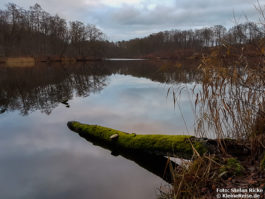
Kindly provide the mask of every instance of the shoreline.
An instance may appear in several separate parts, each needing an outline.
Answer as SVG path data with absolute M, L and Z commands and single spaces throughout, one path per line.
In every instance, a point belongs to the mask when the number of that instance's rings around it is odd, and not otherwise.
M 39 57 L 27 56 L 23 57 L 17 56 L 19 57 L 0 57 L 0 64 L 5 64 L 9 66 L 14 66 L 18 65 L 19 66 L 23 65 L 28 66 L 33 66 L 37 63 L 71 63 L 82 62 L 97 61 L 101 61 L 105 60 L 103 58 L 89 57 L 61 57 L 55 56 Z

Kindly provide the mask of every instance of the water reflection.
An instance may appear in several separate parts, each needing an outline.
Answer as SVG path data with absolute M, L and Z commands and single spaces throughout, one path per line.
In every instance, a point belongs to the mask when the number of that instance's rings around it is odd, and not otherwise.
M 94 66 L 89 67 L 81 66 L 72 66 L 54 65 L 50 66 L 46 65 L 29 68 L 17 68 L 1 67 L 0 76 L 0 106 L 2 109 L 15 110 L 20 110 L 22 115 L 26 115 L 30 112 L 37 110 L 40 110 L 49 115 L 53 109 L 58 106 L 59 102 L 64 102 L 73 98 L 73 92 L 75 92 L 77 96 L 87 96 L 91 93 L 99 92 L 106 84 L 106 75 L 102 74 L 100 70 Z
M 131 75 L 135 77 L 142 77 L 147 78 L 153 81 L 157 81 L 163 83 L 186 83 L 198 81 L 200 76 L 194 69 L 194 67 L 187 67 L 179 68 L 175 66 L 175 63 L 161 62 L 135 61 L 134 62 L 126 61 L 120 62 L 104 61 L 106 62 L 82 63 L 71 65 L 63 65 L 59 64 L 47 65 L 43 64 L 35 67 L 11 67 L 0 66 L 0 106 L 1 114 L 7 110 L 11 111 L 15 110 L 19 110 L 22 115 L 26 115 L 36 110 L 41 110 L 41 112 L 48 114 L 61 103 L 62 103 L 69 107 L 68 101 L 73 99 L 74 95 L 83 97 L 87 97 L 92 93 L 100 92 L 108 83 L 108 77 L 113 74 L 118 74 Z
M 146 165 L 143 161 L 148 159 L 136 159 L 127 155 L 115 157 L 110 155 L 109 151 L 93 145 L 77 136 L 67 129 L 66 122 L 72 120 L 76 120 L 81 122 L 100 125 L 132 133 L 183 133 L 185 126 L 178 112 L 173 109 L 172 101 L 166 99 L 167 86 L 173 83 L 192 85 L 199 80 L 200 75 L 195 72 L 194 67 L 169 67 L 170 64 L 162 62 L 153 63 L 148 61 L 120 62 L 106 61 L 102 62 L 72 65 L 42 65 L 29 68 L 20 68 L 0 66 L 0 198 L 16 199 L 21 198 L 78 198 L 83 199 L 87 198 L 100 199 L 104 198 L 115 199 L 135 199 L 156 198 L 156 189 L 164 182 L 157 170 L 150 165 Z M 190 104 L 184 96 L 182 103 L 184 116 L 188 118 L 187 125 L 192 126 L 193 122 L 191 118 L 192 113 L 189 109 Z M 165 159 L 161 159 L 157 165 L 162 167 Z

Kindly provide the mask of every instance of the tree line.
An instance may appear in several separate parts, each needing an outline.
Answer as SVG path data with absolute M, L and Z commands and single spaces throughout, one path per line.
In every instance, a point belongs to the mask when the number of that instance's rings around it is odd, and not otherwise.
M 71 56 L 113 57 L 137 57 L 155 53 L 168 53 L 177 50 L 185 50 L 190 49 L 197 51 L 205 47 L 210 47 L 217 46 L 224 42 L 230 45 L 239 44 L 245 44 L 252 43 L 265 37 L 265 29 L 264 24 L 262 25 L 252 22 L 246 22 L 242 24 L 238 24 L 228 29 L 221 25 L 192 30 L 173 30 L 155 33 L 143 38 L 138 38 L 127 41 L 123 41 L 113 42 L 107 41 L 104 33 L 94 25 L 90 24 L 85 24 L 79 21 L 72 21 L 68 22 L 57 15 L 52 15 L 42 9 L 40 5 L 36 4 L 28 9 L 24 9 L 12 3 L 8 3 L 5 10 L 0 10 L 0 56 Z
M 66 55 L 77 56 L 86 56 L 98 54 L 101 55 L 101 43 L 104 39 L 104 35 L 95 25 L 89 24 L 85 24 L 79 21 L 70 21 L 68 24 L 67 21 L 57 15 L 53 16 L 47 12 L 43 10 L 39 4 L 32 6 L 27 10 L 17 6 L 17 4 L 9 3 L 4 10 L 0 10 L 0 55 L 5 56 L 51 56 L 49 55 L 58 56 Z
M 222 44 L 232 45 L 241 44 L 251 44 L 255 43 L 265 37 L 265 26 L 252 22 L 245 22 L 245 23 L 236 25 L 228 29 L 221 25 L 216 25 L 212 27 L 207 27 L 199 29 L 191 30 L 173 30 L 156 33 L 143 38 L 138 38 L 127 41 L 121 41 L 116 44 L 118 48 L 122 49 L 123 54 L 127 54 L 128 55 L 132 54 L 138 56 L 156 52 L 164 52 L 168 53 L 179 49 L 183 50 L 192 49 L 196 51 L 206 47 L 211 47 L 218 46 Z

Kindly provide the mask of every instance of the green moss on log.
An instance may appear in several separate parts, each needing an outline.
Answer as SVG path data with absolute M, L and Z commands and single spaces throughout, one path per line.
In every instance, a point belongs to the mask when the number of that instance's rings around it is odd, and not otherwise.
M 176 155 L 177 157 L 190 158 L 193 154 L 193 150 L 192 146 L 201 154 L 207 152 L 207 148 L 204 143 L 196 140 L 195 137 L 186 135 L 141 135 L 131 134 L 109 128 L 96 125 L 90 125 L 84 124 L 77 122 L 68 122 L 68 127 L 72 130 L 79 133 L 80 135 L 84 137 L 86 136 L 103 142 L 107 145 L 111 145 L 116 148 L 128 150 L 133 151 L 149 153 L 159 155 Z M 116 140 L 109 138 L 115 134 L 119 134 Z
M 260 166 L 261 170 L 265 171 L 265 155 L 264 153 L 262 160 L 261 158 Z
M 220 172 L 220 173 L 224 173 L 224 172 L 228 173 L 232 175 L 241 175 L 245 170 L 244 168 L 239 161 L 235 158 L 230 158 L 226 160 L 226 164 L 222 166 L 221 165 Z

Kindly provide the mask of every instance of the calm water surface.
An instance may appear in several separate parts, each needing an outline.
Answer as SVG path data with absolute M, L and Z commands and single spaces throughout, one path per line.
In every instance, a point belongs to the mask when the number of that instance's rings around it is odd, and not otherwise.
M 198 75 L 192 67 L 168 68 L 170 64 L 161 62 L 140 61 L 109 61 L 93 63 L 70 65 L 46 65 L 24 68 L 11 68 L 0 65 L 0 198 L 10 199 L 21 198 L 56 198 L 129 199 L 151 199 L 157 197 L 157 190 L 160 186 L 167 184 L 161 178 L 136 163 L 121 156 L 113 156 L 110 151 L 94 145 L 69 130 L 66 125 L 67 121 L 75 120 L 91 124 L 96 124 L 134 133 L 193 134 L 193 116 L 189 96 L 184 93 L 181 99 L 181 108 L 190 133 L 188 133 L 179 110 L 174 110 L 172 96 L 166 97 L 168 88 L 173 85 L 192 87 L 198 80 Z

